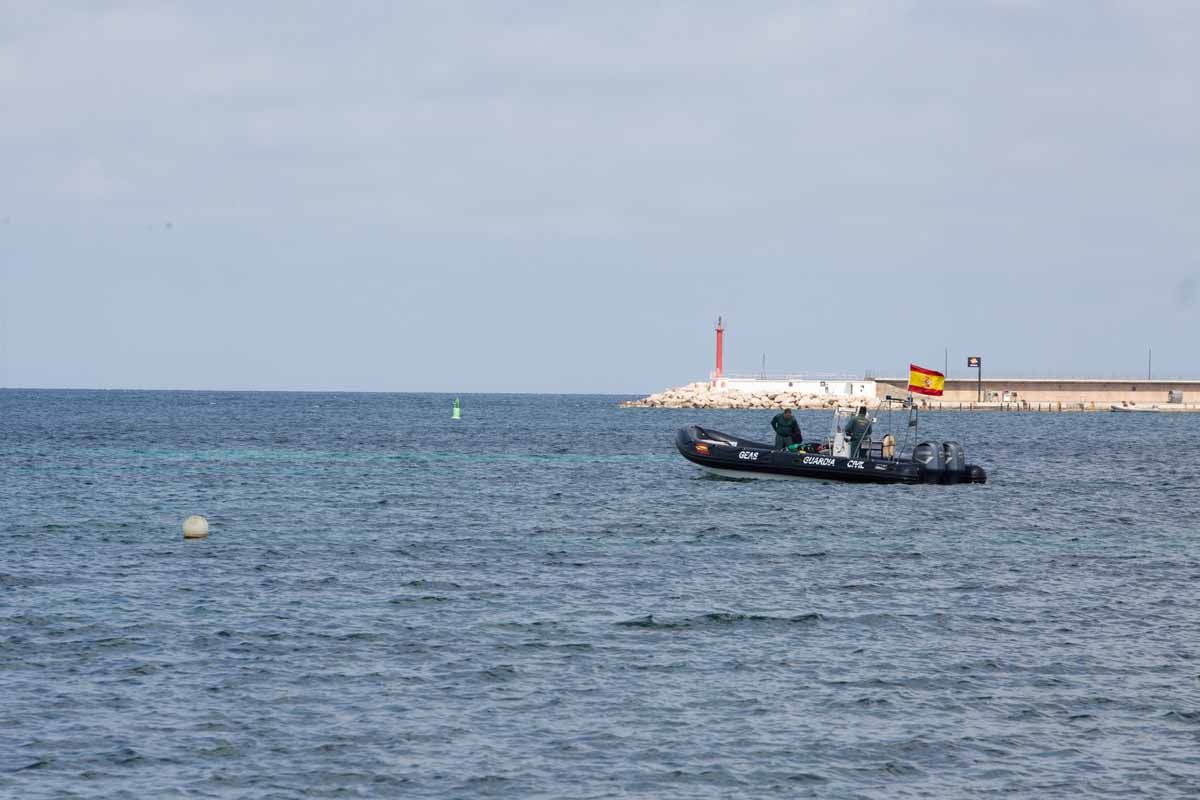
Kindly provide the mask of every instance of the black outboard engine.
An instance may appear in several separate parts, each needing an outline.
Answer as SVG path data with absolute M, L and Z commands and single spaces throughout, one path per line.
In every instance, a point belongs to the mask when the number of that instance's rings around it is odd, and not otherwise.
M 941 442 L 922 442 L 914 447 L 912 459 L 915 463 L 922 467 L 922 475 L 925 483 L 941 483 L 945 469 L 945 454 Z
M 949 483 L 959 483 L 964 481 L 966 468 L 965 453 L 963 447 L 957 442 L 949 441 L 942 444 L 945 471 L 944 480 Z

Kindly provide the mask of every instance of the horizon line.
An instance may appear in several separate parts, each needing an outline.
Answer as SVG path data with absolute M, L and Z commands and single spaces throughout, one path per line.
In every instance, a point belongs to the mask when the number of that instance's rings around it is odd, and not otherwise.
M 586 396 L 636 396 L 639 392 L 542 391 L 488 391 L 480 390 L 462 391 L 440 390 L 388 390 L 366 389 L 294 389 L 230 388 L 176 388 L 45 386 L 0 387 L 0 391 L 29 392 L 129 392 L 164 393 L 168 392 L 189 393 L 257 393 L 300 394 L 411 394 L 463 396 L 484 394 L 503 395 L 563 395 Z

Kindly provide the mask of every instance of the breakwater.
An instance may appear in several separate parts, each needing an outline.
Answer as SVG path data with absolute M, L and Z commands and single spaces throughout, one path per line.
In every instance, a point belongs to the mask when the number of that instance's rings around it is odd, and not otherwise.
M 853 403 L 854 399 L 844 396 L 819 395 L 785 391 L 759 392 L 747 392 L 736 389 L 714 390 L 705 382 L 695 382 L 681 387 L 671 388 L 643 398 L 622 403 L 622 407 L 657 408 L 770 409 L 790 408 L 803 409 L 834 408 L 840 403 Z M 874 405 L 875 397 L 862 398 Z
M 878 396 L 869 397 L 840 394 L 817 394 L 794 391 L 746 391 L 738 389 L 714 389 L 708 382 L 694 382 L 684 386 L 671 388 L 634 400 L 621 403 L 625 408 L 710 409 L 747 409 L 764 410 L 788 408 L 799 409 L 819 409 L 861 404 L 876 405 L 885 393 L 897 398 L 905 395 L 905 389 L 885 384 L 878 384 Z M 918 397 L 914 400 L 923 410 L 954 411 L 1062 413 L 1071 412 L 1112 412 L 1115 406 L 1128 411 L 1154 411 L 1168 413 L 1200 412 L 1200 403 L 1158 403 L 1106 402 L 1102 400 L 1052 400 L 1042 401 L 1026 400 L 975 402 Z

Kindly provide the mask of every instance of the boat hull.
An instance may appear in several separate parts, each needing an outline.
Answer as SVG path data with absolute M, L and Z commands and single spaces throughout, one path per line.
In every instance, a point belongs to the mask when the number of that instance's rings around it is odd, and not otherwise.
M 950 473 L 943 471 L 935 473 L 912 461 L 844 458 L 821 453 L 808 453 L 777 450 L 768 444 L 746 440 L 694 426 L 689 426 L 678 431 L 675 441 L 677 449 L 684 458 L 709 472 L 726 478 L 739 479 L 805 479 L 854 483 L 894 484 L 985 482 L 986 478 L 981 468 L 969 464 L 962 472 Z
M 1157 413 L 1161 410 L 1156 406 L 1140 406 L 1112 404 L 1109 409 L 1113 412 L 1132 413 Z

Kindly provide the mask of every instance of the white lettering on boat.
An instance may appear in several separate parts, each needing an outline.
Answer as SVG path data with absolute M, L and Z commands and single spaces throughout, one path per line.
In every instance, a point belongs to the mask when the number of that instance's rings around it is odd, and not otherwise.
M 805 464 L 820 466 L 835 466 L 836 463 L 834 458 L 815 456 L 807 456 L 802 459 L 802 463 Z
M 739 452 L 738 457 L 739 459 L 744 460 L 756 461 L 758 459 L 759 453 L 754 451 L 748 451 L 744 450 Z

